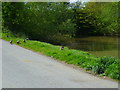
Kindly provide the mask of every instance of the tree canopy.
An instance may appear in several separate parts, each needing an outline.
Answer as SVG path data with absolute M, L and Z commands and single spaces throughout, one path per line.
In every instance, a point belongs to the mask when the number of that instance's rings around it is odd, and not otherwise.
M 84 3 L 78 2 L 74 3 L 64 2 L 3 2 L 2 5 L 2 17 L 3 23 L 2 21 L 3 28 L 7 28 L 13 33 L 21 33 L 32 39 L 34 39 L 44 41 L 53 41 L 58 40 L 58 37 L 62 38 L 67 37 L 69 38 L 74 37 L 78 37 L 92 35 L 111 35 L 109 34 L 116 35 L 120 35 L 119 24 L 118 25 L 119 19 L 119 8 L 120 3 L 118 2 L 90 2 Z

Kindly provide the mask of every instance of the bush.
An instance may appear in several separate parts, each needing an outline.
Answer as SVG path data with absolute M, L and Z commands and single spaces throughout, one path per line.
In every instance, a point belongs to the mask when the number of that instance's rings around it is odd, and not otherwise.
M 120 75 L 119 68 L 120 66 L 117 66 L 119 65 L 114 63 L 108 67 L 105 72 L 107 76 L 108 76 L 114 79 L 120 80 Z
M 92 68 L 92 71 L 98 73 L 96 74 L 101 74 L 105 73 L 106 69 L 112 64 L 117 62 L 116 58 L 112 57 L 108 57 L 104 56 L 106 57 L 101 57 Z

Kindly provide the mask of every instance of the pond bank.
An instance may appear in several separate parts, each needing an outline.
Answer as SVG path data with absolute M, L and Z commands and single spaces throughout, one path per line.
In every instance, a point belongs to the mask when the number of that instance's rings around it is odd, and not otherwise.
M 118 66 L 119 62 L 120 64 L 119 59 L 112 57 L 97 57 L 87 52 L 86 52 L 79 50 L 70 49 L 66 47 L 62 50 L 60 50 L 60 46 L 57 46 L 50 44 L 38 41 L 31 40 L 27 40 L 26 43 L 23 43 L 23 38 L 16 37 L 12 36 L 6 37 L 6 34 L 3 33 L 2 38 L 3 39 L 8 41 L 13 40 L 13 43 L 16 44 L 16 41 L 19 40 L 20 40 L 21 44 L 17 44 L 20 46 L 43 54 L 54 58 L 58 60 L 66 62 L 66 63 L 75 65 L 83 68 L 87 70 L 91 70 L 90 71 L 100 75 L 103 76 L 107 76 L 112 78 L 113 79 L 120 80 L 119 72 L 118 68 L 119 68 Z
M 120 41 L 119 43 L 120 37 L 106 36 L 86 36 L 88 37 L 74 38 L 72 39 L 65 43 L 65 44 L 68 48 L 73 49 L 85 51 L 89 52 L 96 56 L 100 57 L 105 56 L 111 56 L 119 58 L 118 57 L 118 47 L 120 43 Z

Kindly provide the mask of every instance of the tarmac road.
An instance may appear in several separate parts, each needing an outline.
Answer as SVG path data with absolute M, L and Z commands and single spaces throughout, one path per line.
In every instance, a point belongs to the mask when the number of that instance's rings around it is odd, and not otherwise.
M 2 89 L 2 40 L 0 38 L 0 90 Z
M 23 48 L 16 45 L 10 45 L 9 42 L 4 41 L 0 39 L 0 44 L 2 41 L 2 49 L 0 46 L 0 51 L 2 51 L 2 88 L 118 88 L 118 83 L 110 80 L 106 80 L 99 78 L 87 73 L 82 71 L 66 65 L 52 59 L 52 58 L 45 56 L 39 54 Z

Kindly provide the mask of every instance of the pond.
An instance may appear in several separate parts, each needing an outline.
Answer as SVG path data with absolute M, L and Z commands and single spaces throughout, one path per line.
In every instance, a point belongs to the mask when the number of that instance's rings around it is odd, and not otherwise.
M 70 41 L 72 42 L 67 43 L 66 46 L 72 49 L 76 49 L 86 51 L 92 53 L 92 54 L 100 57 L 101 56 L 113 56 L 118 58 L 118 47 L 120 44 L 119 40 L 120 38 L 120 36 L 118 39 L 118 37 L 101 36 L 91 36 L 89 37 L 79 38 L 75 38 L 72 40 Z

